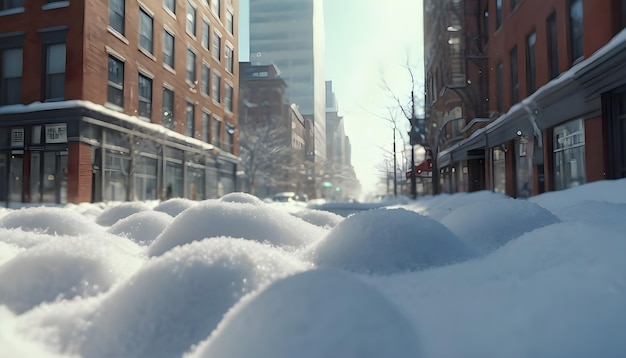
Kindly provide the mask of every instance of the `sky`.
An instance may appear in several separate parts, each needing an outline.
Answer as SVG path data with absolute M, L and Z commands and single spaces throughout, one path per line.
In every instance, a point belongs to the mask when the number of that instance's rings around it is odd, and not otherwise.
M 597 182 L 521 200 L 486 191 L 372 203 L 330 203 L 316 211 L 299 203 L 267 203 L 246 193 L 230 193 L 219 199 L 199 201 L 178 198 L 160 202 L 114 202 L 46 207 L 0 208 L 0 352 L 7 357 L 230 357 L 284 358 L 343 357 L 347 358 L 536 357 L 626 357 L 626 309 L 626 239 L 626 179 Z M 338 208 L 356 213 L 345 218 L 331 212 Z
M 422 2 L 415 0 L 325 0 L 324 5 L 325 31 L 325 78 L 333 82 L 333 88 L 339 104 L 339 115 L 344 117 L 346 134 L 350 137 L 352 148 L 352 163 L 365 192 L 375 191 L 379 184 L 386 157 L 390 158 L 393 146 L 393 128 L 387 120 L 391 117 L 389 109 L 398 109 L 393 96 L 408 104 L 411 88 L 408 67 L 416 74 L 420 83 L 423 76 L 423 39 Z M 240 60 L 248 60 L 248 0 L 241 0 L 240 5 Z M 398 128 L 403 135 L 408 131 L 408 120 L 400 114 L 396 113 Z M 397 143 L 399 152 L 403 141 L 398 137 Z M 386 81 L 391 91 L 386 90 L 383 85 Z

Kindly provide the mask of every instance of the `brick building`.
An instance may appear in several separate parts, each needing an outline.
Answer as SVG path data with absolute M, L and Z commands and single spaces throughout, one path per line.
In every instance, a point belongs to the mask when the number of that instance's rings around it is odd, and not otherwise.
M 626 0 L 483 0 L 478 2 L 479 17 L 475 23 L 480 25 L 484 34 L 483 47 L 488 60 L 488 88 L 485 99 L 488 104 L 488 118 L 476 117 L 477 122 L 487 122 L 486 127 L 475 130 L 459 141 L 440 150 L 437 159 L 441 189 L 449 192 L 488 189 L 516 197 L 526 197 L 547 191 L 564 189 L 596 180 L 626 177 L 626 147 L 624 143 L 626 90 L 626 12 Z M 484 166 L 471 166 L 471 159 L 484 157 Z M 465 39 L 473 37 L 473 32 L 461 29 Z M 456 4 L 462 0 L 449 0 Z
M 0 9 L 0 59 L 0 201 L 13 202 L 72 203 L 109 200 L 144 200 L 159 199 L 164 195 L 197 199 L 216 197 L 235 189 L 238 162 L 237 127 L 238 67 L 236 62 L 238 5 L 237 0 L 101 0 L 85 1 L 17 0 L 2 3 Z

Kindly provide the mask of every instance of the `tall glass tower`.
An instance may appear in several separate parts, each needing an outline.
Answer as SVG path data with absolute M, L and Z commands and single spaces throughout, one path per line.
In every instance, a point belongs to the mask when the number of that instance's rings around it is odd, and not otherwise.
M 313 117 L 314 137 L 314 153 L 307 153 L 316 162 L 323 162 L 326 158 L 325 81 L 324 68 L 324 37 L 323 0 L 250 0 L 250 62 L 255 65 L 276 64 L 281 72 L 281 76 L 287 84 L 287 96 L 289 101 L 299 106 L 300 114 Z

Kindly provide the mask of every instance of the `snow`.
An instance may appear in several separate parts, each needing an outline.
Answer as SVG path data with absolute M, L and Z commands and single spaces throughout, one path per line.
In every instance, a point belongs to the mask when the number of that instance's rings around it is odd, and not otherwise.
M 348 271 L 373 274 L 391 274 L 401 272 L 421 270 L 463 261 L 472 257 L 470 250 L 458 237 L 436 220 L 405 209 L 389 209 L 379 208 L 348 217 L 330 231 L 327 235 L 312 246 L 310 252 L 306 253 L 318 266 L 342 269 Z
M 164 202 L 79 204 L 62 207 L 35 207 L 0 210 L 0 355 L 14 357 L 295 357 L 626 357 L 626 310 L 622 309 L 626 300 L 626 180 L 597 182 L 520 201 L 488 192 L 423 197 L 414 202 L 400 201 L 340 205 L 353 213 L 345 218 L 296 204 L 291 208 L 265 203 L 244 193 L 230 194 L 220 199 L 195 202 L 175 198 Z

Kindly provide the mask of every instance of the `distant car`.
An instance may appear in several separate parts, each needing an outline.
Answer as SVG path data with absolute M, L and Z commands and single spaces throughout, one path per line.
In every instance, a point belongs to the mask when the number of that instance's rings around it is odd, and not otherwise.
M 300 201 L 307 201 L 308 199 L 306 195 L 304 194 L 297 194 L 294 192 L 279 192 L 281 193 L 277 193 L 271 198 L 275 202 L 281 202 Z

